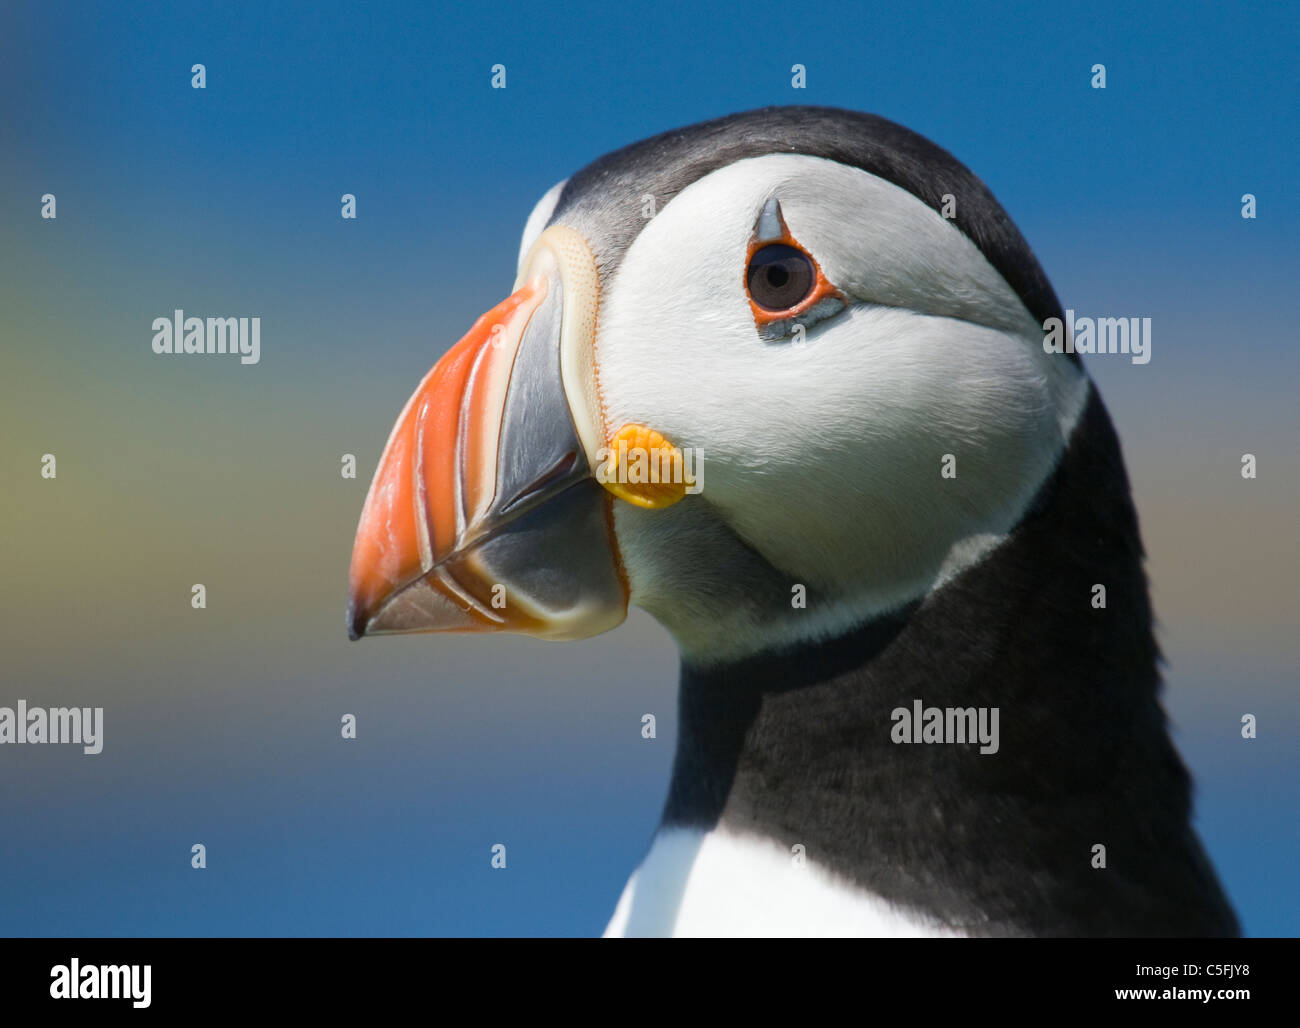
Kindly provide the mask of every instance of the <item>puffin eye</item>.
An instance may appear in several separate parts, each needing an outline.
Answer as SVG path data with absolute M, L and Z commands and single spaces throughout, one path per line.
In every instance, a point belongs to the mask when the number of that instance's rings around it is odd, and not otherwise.
M 785 221 L 779 200 L 772 196 L 765 203 L 757 218 L 750 240 L 744 278 L 745 289 L 759 337 L 767 342 L 779 342 L 790 337 L 802 342 L 805 330 L 837 314 L 848 306 L 846 298 L 826 277 L 815 258 L 795 239 Z
M 750 297 L 756 306 L 770 312 L 787 311 L 800 305 L 813 291 L 817 283 L 817 272 L 810 258 L 803 252 L 795 247 L 781 243 L 765 245 L 754 252 L 750 258 L 746 274 L 746 283 Z

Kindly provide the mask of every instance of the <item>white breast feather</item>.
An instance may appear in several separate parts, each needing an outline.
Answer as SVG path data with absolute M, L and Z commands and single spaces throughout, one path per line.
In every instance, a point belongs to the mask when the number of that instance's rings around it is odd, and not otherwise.
M 844 881 L 817 865 L 813 854 L 805 854 L 803 864 L 796 863 L 792 852 L 769 840 L 718 830 L 665 829 L 658 833 L 647 856 L 627 884 L 604 935 L 608 937 L 665 936 L 688 937 L 953 937 L 957 933 L 932 924 Z

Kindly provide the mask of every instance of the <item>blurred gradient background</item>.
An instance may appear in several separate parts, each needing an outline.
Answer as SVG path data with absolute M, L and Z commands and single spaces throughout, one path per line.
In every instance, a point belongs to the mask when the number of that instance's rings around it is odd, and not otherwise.
M 1064 303 L 1084 315 L 1151 316 L 1154 354 L 1146 367 L 1118 358 L 1088 360 L 1123 439 L 1145 534 L 1176 740 L 1197 781 L 1198 826 L 1249 934 L 1294 935 L 1300 927 L 1300 703 L 1296 689 L 1300 402 L 1297 397 L 1297 23 L 1292 7 L 1157 2 L 1134 14 L 1092 3 L 1064 7 L 746 3 L 726 7 L 500 3 L 392 10 L 363 5 L 7 3 L 0 10 L 0 705 L 104 706 L 105 750 L 92 758 L 73 746 L 0 746 L 0 935 L 599 934 L 655 826 L 667 783 L 675 730 L 676 653 L 669 637 L 645 615 L 591 642 L 559 645 L 512 637 L 411 637 L 348 643 L 344 628 L 345 578 L 359 506 L 392 422 L 419 378 L 480 314 L 509 292 L 523 220 L 544 190 L 606 151 L 668 128 L 769 103 L 823 103 L 873 111 L 910 126 L 953 152 L 989 184 L 1036 250 Z M 261 316 L 262 361 L 153 355 L 151 321 L 178 308 L 200 316 Z M 489 868 L 492 844 L 508 845 L 508 870 Z M 357 195 L 358 220 L 340 219 L 340 195 Z M 340 740 L 342 714 L 358 716 L 358 740 Z M 1242 453 L 1258 455 L 1259 479 L 1241 479 Z M 358 455 L 358 478 L 340 478 L 340 455 Z M 1107 65 L 1108 89 L 1088 87 L 1093 63 Z M 508 89 L 488 88 L 494 63 L 507 65 Z M 191 584 L 207 585 L 207 610 L 190 608 Z M 790 88 L 791 64 L 806 64 L 808 89 Z M 640 738 L 644 712 L 658 715 L 658 739 Z M 1258 739 L 1240 739 L 1244 712 L 1258 716 Z M 190 869 L 194 842 L 207 845 L 208 869 Z M 1245 192 L 1258 196 L 1258 220 L 1240 218 Z M 57 221 L 39 217 L 45 192 L 57 195 Z M 58 456 L 57 480 L 39 476 L 45 452 Z M 193 63 L 206 64 L 207 89 L 190 88 Z

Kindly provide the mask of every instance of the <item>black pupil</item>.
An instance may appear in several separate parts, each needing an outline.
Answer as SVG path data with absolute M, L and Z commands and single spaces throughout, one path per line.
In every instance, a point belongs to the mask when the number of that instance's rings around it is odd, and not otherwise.
M 771 244 L 755 252 L 750 261 L 747 276 L 747 283 L 750 295 L 755 303 L 766 310 L 781 311 L 798 306 L 811 292 L 815 283 L 815 274 L 811 261 L 802 251 L 784 244 Z

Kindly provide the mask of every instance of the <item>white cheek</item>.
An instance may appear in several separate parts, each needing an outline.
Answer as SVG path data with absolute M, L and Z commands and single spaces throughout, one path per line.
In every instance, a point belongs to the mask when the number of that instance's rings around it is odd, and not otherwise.
M 794 188 L 788 157 L 742 162 L 779 171 L 775 179 L 724 169 L 685 190 L 642 230 L 602 300 L 598 356 L 601 387 L 611 429 L 631 420 L 656 428 L 677 444 L 703 450 L 705 500 L 775 567 L 834 593 L 854 592 L 865 607 L 889 608 L 936 580 L 955 545 L 973 537 L 986 540 L 1009 530 L 1053 465 L 1082 403 L 1087 382 L 1072 364 L 1043 355 L 1023 306 L 962 235 L 914 198 L 871 188 L 835 227 L 809 205 L 811 196 L 844 186 L 841 167 L 826 184 L 815 181 L 827 162 L 816 162 Z M 956 300 L 1000 327 L 894 307 L 860 305 L 809 330 L 803 345 L 759 340 L 743 289 L 743 262 L 756 211 L 774 190 L 791 195 L 789 227 L 818 258 L 818 239 L 837 232 L 840 239 L 823 243 L 827 270 L 847 277 L 847 239 L 857 238 L 872 260 L 912 265 L 918 276 L 943 274 L 906 247 L 943 248 L 966 292 Z M 947 454 L 955 459 L 956 479 L 943 476 Z M 879 217 L 884 202 L 905 205 Z M 922 289 L 923 281 L 890 287 Z
M 724 428 L 725 423 L 757 419 L 744 411 L 744 371 L 764 359 L 764 348 L 778 349 L 781 344 L 764 344 L 757 335 L 743 285 L 744 259 L 752 225 L 751 200 L 734 194 L 723 198 L 723 207 L 707 219 L 673 207 L 687 197 L 685 192 L 647 224 L 629 250 L 615 278 L 603 288 L 597 348 L 600 379 L 610 430 L 627 421 L 640 421 L 658 429 L 679 445 L 701 447 L 719 463 L 747 455 L 733 451 L 729 443 L 737 428 Z
M 973 535 L 1008 531 L 1064 445 L 1038 364 L 1019 337 L 961 322 L 886 308 L 857 309 L 804 346 L 768 356 L 765 371 L 736 384 L 753 403 L 777 416 L 745 421 L 751 461 L 760 456 L 761 473 L 712 475 L 722 491 L 717 500 L 736 529 L 778 566 L 827 587 L 850 580 L 881 591 L 880 601 L 888 606 L 891 585 L 909 593 L 934 573 L 955 541 Z

